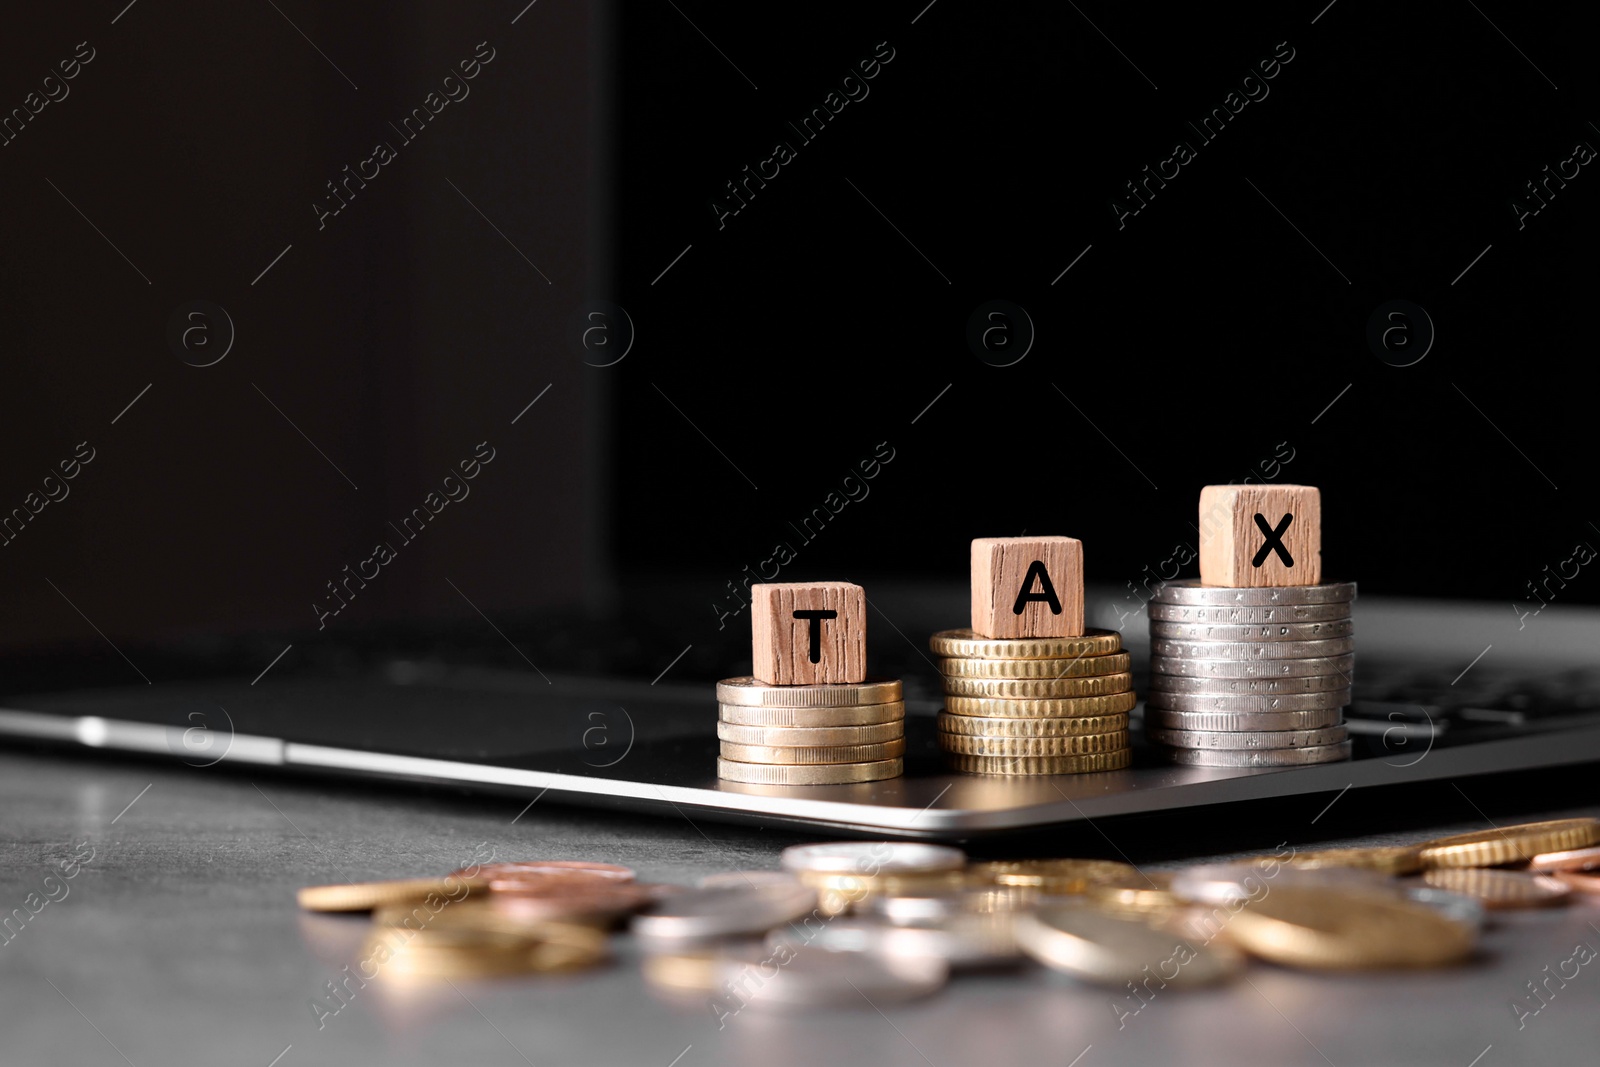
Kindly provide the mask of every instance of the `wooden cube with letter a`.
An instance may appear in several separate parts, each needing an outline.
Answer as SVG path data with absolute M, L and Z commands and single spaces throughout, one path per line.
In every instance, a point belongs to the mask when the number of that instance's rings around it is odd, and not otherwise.
M 971 629 L 988 638 L 1057 637 L 1081 636 L 1084 632 L 1084 579 L 1082 542 L 1076 538 L 1054 536 L 1043 537 L 982 538 L 972 541 Z
M 844 582 L 752 584 L 753 676 L 763 683 L 783 685 L 858 683 L 866 680 L 865 643 L 866 598 L 862 587 Z
M 1228 587 L 1313 586 L 1321 583 L 1320 491 L 1317 487 L 1296 485 L 1215 485 L 1202 488 L 1199 511 L 1200 548 L 1199 557 L 1201 584 Z

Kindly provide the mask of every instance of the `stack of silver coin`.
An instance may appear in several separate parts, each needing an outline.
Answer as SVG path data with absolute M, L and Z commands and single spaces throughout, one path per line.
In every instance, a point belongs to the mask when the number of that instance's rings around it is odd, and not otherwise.
M 1205 586 L 1194 580 L 1166 582 L 1148 604 L 1151 645 L 1151 676 L 1145 711 L 1146 738 L 1172 763 L 1220 767 L 1280 767 L 1349 759 L 1351 748 L 1341 711 L 1351 700 L 1354 640 L 1350 609 L 1357 592 L 1354 583 L 1244 588 Z

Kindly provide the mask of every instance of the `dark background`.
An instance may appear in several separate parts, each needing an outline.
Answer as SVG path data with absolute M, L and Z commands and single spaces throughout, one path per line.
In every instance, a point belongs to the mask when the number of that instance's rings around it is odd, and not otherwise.
M 85 39 L 97 55 L 0 155 L 5 385 L 0 402 L 0 511 L 15 506 L 85 439 L 97 458 L 0 553 L 3 629 L 14 677 L 48 649 L 85 674 L 132 679 L 100 631 L 149 671 L 192 669 L 160 648 L 262 665 L 290 639 L 302 664 L 378 634 L 492 643 L 491 617 L 539 662 L 581 667 L 606 615 L 642 615 L 735 667 L 743 627 L 717 628 L 720 594 L 784 540 L 797 551 L 783 578 L 964 580 L 970 538 L 1047 531 L 1083 538 L 1090 582 L 1122 590 L 1190 544 L 1200 486 L 1261 476 L 1323 488 L 1325 575 L 1360 580 L 1364 594 L 1478 598 L 1511 604 L 1585 542 L 1600 546 L 1592 427 L 1591 242 L 1600 191 L 1586 166 L 1521 230 L 1511 202 L 1582 140 L 1600 147 L 1589 21 L 1502 5 L 1233 5 L 1224 10 L 1096 4 L 823 4 L 779 11 L 703 3 L 236 4 L 113 2 L 10 14 L 0 49 L 0 108 L 10 110 Z M 485 439 L 497 460 L 320 633 L 312 602 Z M 321 231 L 310 205 L 483 40 L 496 58 Z M 165 336 L 173 310 L 194 299 L 223 305 L 238 330 L 228 358 L 204 369 L 183 363 Z M 1426 308 L 1438 336 L 1420 364 L 1391 367 L 1367 345 L 1368 316 L 1394 298 Z M 968 347 L 968 317 L 991 299 L 1026 308 L 1037 339 L 1015 366 L 991 367 Z M 789 130 L 883 41 L 894 56 L 810 145 Z M 1211 144 L 1189 130 L 1282 42 L 1294 56 Z M 895 458 L 808 544 L 791 530 L 885 441 Z M 1110 203 L 1182 139 L 1197 156 L 1121 229 Z M 712 203 L 781 138 L 797 157 L 720 227 Z M 624 307 L 635 337 L 622 362 L 578 337 L 597 300 Z M 1587 568 L 1557 593 L 1563 604 L 1600 601 L 1600 578 Z

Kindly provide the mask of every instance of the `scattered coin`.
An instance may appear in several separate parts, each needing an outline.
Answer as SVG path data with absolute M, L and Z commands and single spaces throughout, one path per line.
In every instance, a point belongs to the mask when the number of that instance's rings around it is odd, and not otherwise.
M 1124 748 L 1111 752 L 1070 756 L 1036 757 L 1005 757 L 951 754 L 948 758 L 955 769 L 968 773 L 1003 775 L 1030 774 L 1035 775 L 1073 774 L 1124 769 L 1131 765 L 1131 749 Z
M 1204 586 L 1196 579 L 1181 579 L 1164 582 L 1153 594 L 1154 601 L 1162 604 L 1219 607 L 1227 606 L 1258 607 L 1264 606 L 1319 605 L 1354 601 L 1357 591 L 1355 583 L 1329 583 L 1307 586 L 1237 588 Z
M 1127 731 L 1129 719 L 1127 714 L 1075 718 L 1041 717 L 1032 718 L 986 717 L 952 714 L 945 712 L 938 715 L 938 730 L 944 733 L 990 738 L 1065 738 Z
M 1024 887 L 991 885 L 977 888 L 964 887 L 953 891 L 914 895 L 909 894 L 867 895 L 859 903 L 857 911 L 893 924 L 919 926 L 934 925 L 963 914 L 1006 913 L 1030 909 L 1036 905 L 1042 894 L 1036 890 Z
M 497 890 L 485 897 L 485 905 L 513 920 L 524 923 L 552 922 L 585 922 L 606 924 L 625 917 L 657 900 L 660 896 L 648 886 L 631 883 L 614 883 L 552 878 L 541 884 L 530 883 L 513 890 Z
M 727 937 L 760 935 L 775 927 L 811 913 L 817 907 L 817 895 L 814 889 L 796 883 L 789 885 L 704 888 L 685 891 L 655 904 L 632 920 L 632 929 L 637 935 L 655 942 L 694 942 Z
M 896 702 L 850 706 L 832 706 L 797 708 L 719 704 L 719 723 L 762 728 L 830 728 L 903 723 L 905 712 L 904 702 Z
M 976 883 L 989 882 L 1000 886 L 1036 889 L 1042 894 L 1056 896 L 1082 894 L 1094 885 L 1126 885 L 1147 882 L 1137 869 L 1129 864 L 1110 860 L 1060 858 L 978 862 L 969 867 L 969 877 Z
M 713 992 L 716 988 L 717 958 L 713 951 L 693 952 L 646 953 L 641 960 L 642 975 L 650 985 L 674 994 L 700 994 Z M 697 999 L 695 1007 L 701 1006 Z
M 1600 893 L 1600 873 L 1587 870 L 1564 870 L 1555 872 L 1552 876 L 1558 879 L 1576 891 L 1591 894 Z
M 1022 950 L 1042 963 L 1086 981 L 1118 987 L 1143 978 L 1147 970 L 1165 975 L 1169 967 L 1184 985 L 1201 985 L 1229 978 L 1239 970 L 1242 960 L 1234 951 L 1218 941 L 1199 949 L 1137 917 L 1116 914 L 1090 906 L 1059 906 L 1019 915 L 1015 919 L 1016 938 Z
M 1531 823 L 1451 836 L 1424 843 L 1421 847 L 1424 865 L 1429 868 L 1497 866 L 1515 862 L 1526 862 L 1540 854 L 1586 848 L 1600 843 L 1600 819 L 1578 818 Z
M 1162 750 L 1168 761 L 1181 765 L 1240 768 L 1265 768 L 1304 765 L 1338 761 L 1348 759 L 1351 753 L 1351 743 L 1346 741 L 1342 743 L 1294 748 L 1237 750 L 1225 749 L 1209 749 L 1203 750 L 1167 747 Z
M 1434 909 L 1449 918 L 1477 930 L 1484 925 L 1486 914 L 1484 905 L 1472 897 L 1423 884 L 1409 884 L 1403 886 L 1402 892 L 1406 899 Z
M 1308 889 L 1335 889 L 1347 892 L 1372 892 L 1393 896 L 1396 892 L 1393 881 L 1378 871 L 1353 867 L 1299 868 L 1288 866 L 1286 861 L 1274 856 L 1251 861 L 1196 865 L 1176 872 L 1170 882 L 1171 893 L 1185 901 L 1207 904 L 1228 904 L 1240 901 L 1259 899 L 1284 887 Z
M 552 877 L 626 883 L 635 881 L 636 876 L 633 870 L 623 866 L 582 861 L 538 860 L 487 864 L 477 868 L 477 877 L 487 881 L 493 890 L 520 890 L 531 884 L 543 884 Z M 454 873 L 458 876 L 464 873 L 464 869 Z
M 1275 750 L 1332 746 L 1346 741 L 1348 734 L 1345 726 L 1337 725 L 1317 729 L 1202 731 L 1175 730 L 1156 727 L 1147 729 L 1147 738 L 1153 742 L 1187 749 L 1204 750 Z
M 969 914 L 952 916 L 933 925 L 897 926 L 862 920 L 836 919 L 821 927 L 807 944 L 811 948 L 837 952 L 870 952 L 892 957 L 931 957 L 943 960 L 952 968 L 991 967 L 1012 962 L 1020 958 L 1011 913 Z
M 768 685 L 750 677 L 738 677 L 717 682 L 718 703 L 741 706 L 800 708 L 849 707 L 900 702 L 903 698 L 903 688 L 900 680 L 874 680 L 851 684 L 790 685 Z
M 769 941 L 765 947 L 724 948 L 716 962 L 716 988 L 738 990 L 741 1007 L 784 1010 L 841 1005 L 880 1004 L 919 998 L 935 992 L 947 982 L 949 965 L 941 958 L 925 956 L 893 956 L 854 952 L 810 952 L 790 941 Z
M 939 744 L 944 751 L 962 755 L 993 756 L 1029 756 L 1048 757 L 1110 752 L 1128 748 L 1128 739 L 1125 727 L 1112 732 L 1061 737 L 990 737 L 953 733 L 940 733 Z
M 1317 710 L 1269 712 L 1237 712 L 1173 711 L 1160 708 L 1147 708 L 1145 719 L 1147 730 L 1151 728 L 1198 731 L 1307 730 L 1339 725 L 1342 721 L 1342 712 L 1339 707 Z
M 1057 659 L 942 659 L 938 665 L 945 678 L 1002 679 L 1045 679 L 1049 680 L 1123 674 L 1129 670 L 1131 659 L 1127 652 Z
M 793 727 L 752 726 L 723 722 L 718 723 L 717 735 L 721 741 L 745 745 L 789 747 L 816 747 L 866 745 L 902 739 L 904 735 L 904 721 L 897 721 L 875 724 L 809 728 Z
M 717 778 L 736 783 L 800 786 L 849 784 L 877 781 L 897 777 L 903 773 L 903 758 L 894 758 L 871 762 L 838 764 L 794 765 L 744 763 L 719 758 L 717 764 Z
M 934 634 L 930 640 L 930 649 L 935 655 L 948 658 L 1021 659 L 1055 660 L 1115 653 L 1121 649 L 1120 633 L 1112 630 L 1090 628 L 1080 637 L 1004 639 L 985 638 L 969 629 L 948 630 Z
M 482 878 L 467 879 L 454 874 L 440 878 L 419 878 L 305 887 L 297 891 L 297 903 L 305 910 L 321 912 L 365 912 L 393 905 L 420 904 L 431 898 L 453 901 L 459 901 L 470 895 L 487 891 L 490 882 Z
M 1229 940 L 1251 954 L 1276 963 L 1313 969 L 1347 969 L 1442 966 L 1463 961 L 1472 951 L 1476 935 L 1471 926 L 1448 918 L 1431 908 L 1402 898 L 1365 892 L 1351 893 L 1341 889 L 1275 885 L 1268 893 L 1238 910 L 1228 925 Z
M 1489 909 L 1497 910 L 1549 906 L 1566 902 L 1573 892 L 1572 887 L 1563 881 L 1547 875 L 1517 871 L 1477 868 L 1439 868 L 1425 871 L 1421 877 L 1429 886 L 1470 897 Z
M 1558 852 L 1544 853 L 1531 857 L 1527 868 L 1534 871 L 1579 871 L 1600 869 L 1600 846 Z
M 720 748 L 723 760 L 747 764 L 790 765 L 791 766 L 857 764 L 887 760 L 900 757 L 904 753 L 905 743 L 902 738 L 875 744 L 798 747 L 781 747 L 765 745 L 751 745 L 721 742 Z

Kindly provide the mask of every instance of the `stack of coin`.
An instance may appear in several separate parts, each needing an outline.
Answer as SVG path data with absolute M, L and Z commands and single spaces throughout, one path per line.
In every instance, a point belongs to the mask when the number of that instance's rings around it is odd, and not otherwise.
M 946 696 L 945 709 L 939 717 L 939 742 L 958 771 L 1003 775 L 1079 773 L 1119 769 L 1129 766 L 1128 714 L 1136 702 L 1127 656 L 1116 631 L 1091 629 L 1079 637 L 991 639 L 965 629 L 935 633 L 929 645 L 939 657 Z
M 1207 586 L 1188 580 L 1164 583 L 1150 602 L 1151 680 L 1146 702 L 1146 736 L 1173 763 L 1218 767 L 1280 767 L 1349 759 L 1351 749 L 1341 711 L 1350 702 L 1354 641 L 1350 606 L 1356 595 L 1355 583 L 1245 588 Z
M 849 784 L 893 778 L 903 773 L 904 711 L 902 683 L 898 680 L 873 680 L 850 684 L 769 685 L 744 676 L 718 682 L 720 756 L 717 775 L 723 780 L 756 784 L 793 785 Z

